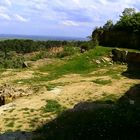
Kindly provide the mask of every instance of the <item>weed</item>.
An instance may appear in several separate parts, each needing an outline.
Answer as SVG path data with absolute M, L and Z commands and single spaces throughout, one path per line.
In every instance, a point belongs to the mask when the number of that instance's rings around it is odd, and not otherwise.
M 12 122 L 14 121 L 10 122 L 7 124 L 5 125 L 8 127 L 14 127 L 14 122 Z

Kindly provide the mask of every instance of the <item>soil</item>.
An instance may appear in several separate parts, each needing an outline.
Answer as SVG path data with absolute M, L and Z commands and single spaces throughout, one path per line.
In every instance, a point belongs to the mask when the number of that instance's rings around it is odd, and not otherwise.
M 118 79 L 114 79 L 110 76 L 104 75 L 98 76 L 100 75 L 96 75 L 96 73 L 104 73 L 109 69 L 100 69 L 99 71 L 93 72 L 88 75 L 84 76 L 83 76 L 79 74 L 72 74 L 66 75 L 58 79 L 52 81 L 46 82 L 43 83 L 43 87 L 42 85 L 37 92 L 34 92 L 34 94 L 16 99 L 12 102 L 8 104 L 4 105 L 0 107 L 0 130 L 1 134 L 2 134 L 10 130 L 13 131 L 18 131 L 16 130 L 25 131 L 32 131 L 42 124 L 47 122 L 51 120 L 56 117 L 56 115 L 52 113 L 44 113 L 43 114 L 42 109 L 46 104 L 46 100 L 54 100 L 58 101 L 58 103 L 67 108 L 73 108 L 77 103 L 90 100 L 91 101 L 99 100 L 104 98 L 109 95 L 114 96 L 119 99 L 132 86 L 139 83 L 140 81 L 139 79 L 130 79 L 126 77 L 122 76 Z M 13 83 L 14 80 L 30 78 L 34 76 L 35 69 L 27 69 L 23 71 L 17 71 L 9 70 L 2 73 L 1 74 L 0 84 L 7 83 Z M 96 79 L 111 80 L 111 83 L 103 85 L 92 82 Z M 55 86 L 53 89 L 49 90 L 47 89 L 46 84 L 47 86 L 49 82 L 49 84 L 54 84 Z M 28 85 L 24 85 L 20 84 L 21 89 L 22 88 L 27 88 Z M 124 68 L 125 71 L 126 67 L 126 66 L 119 66 Z M 42 74 L 48 74 L 43 72 Z M 19 84 L 16 85 L 19 86 Z M 116 68 L 117 69 L 118 65 Z

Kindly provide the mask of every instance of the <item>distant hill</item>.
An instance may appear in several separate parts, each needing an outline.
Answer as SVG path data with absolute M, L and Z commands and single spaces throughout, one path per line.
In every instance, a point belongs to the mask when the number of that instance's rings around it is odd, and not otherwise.
M 81 40 L 79 41 L 84 41 L 89 40 L 85 37 L 86 38 L 82 37 L 84 38 L 80 37 L 70 37 L 56 36 L 45 36 L 31 35 L 19 35 L 13 34 L 15 35 L 9 34 L 0 34 L 0 38 L 1 40 L 8 39 L 24 39 L 39 40 L 45 40 L 43 41 L 50 40 L 58 40 L 63 41 L 61 40 L 72 41 L 76 41 Z

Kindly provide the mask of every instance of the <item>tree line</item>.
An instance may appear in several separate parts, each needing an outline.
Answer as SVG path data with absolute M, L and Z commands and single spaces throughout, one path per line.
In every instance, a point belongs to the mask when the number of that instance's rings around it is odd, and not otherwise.
M 33 56 L 31 54 L 31 60 L 38 60 L 38 59 L 46 56 L 47 54 L 49 58 L 49 51 L 54 47 L 61 47 L 65 48 L 63 53 L 58 55 L 63 56 L 67 55 L 67 53 L 74 53 L 70 50 L 74 50 L 74 48 L 79 47 L 83 44 L 85 44 L 85 41 L 49 41 L 38 41 L 30 40 L 14 39 L 11 39 L 7 40 L 1 40 L 0 43 L 0 68 L 22 68 L 22 65 L 24 61 L 26 61 L 27 58 L 23 57 L 27 55 L 24 54 L 35 52 L 38 52 L 37 55 Z
M 46 51 L 50 48 L 55 47 L 72 46 L 79 47 L 82 43 L 83 45 L 84 41 L 41 41 L 25 40 L 17 39 L 14 39 L 10 40 L 4 40 L 0 41 L 0 52 L 3 53 L 4 53 L 4 57 L 6 58 L 8 57 L 8 53 L 10 52 L 14 52 L 20 54 L 24 54 L 33 52 L 37 51 L 46 50 Z
M 98 44 L 101 45 L 107 46 L 118 47 L 127 48 L 140 49 L 140 12 L 135 12 L 137 11 L 133 8 L 127 8 L 126 7 L 120 16 L 119 22 L 118 20 L 114 25 L 112 20 L 108 20 L 103 27 L 99 27 L 95 28 L 93 32 L 92 33 L 92 39 L 96 44 L 97 46 Z

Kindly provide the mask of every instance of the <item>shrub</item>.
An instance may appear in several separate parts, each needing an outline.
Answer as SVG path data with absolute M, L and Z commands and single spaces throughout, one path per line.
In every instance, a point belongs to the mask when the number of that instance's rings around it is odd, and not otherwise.
M 70 56 L 78 52 L 78 48 L 71 46 L 64 46 L 63 48 L 65 49 L 63 51 L 58 53 L 57 56 L 57 57 L 62 58 L 68 56 Z

